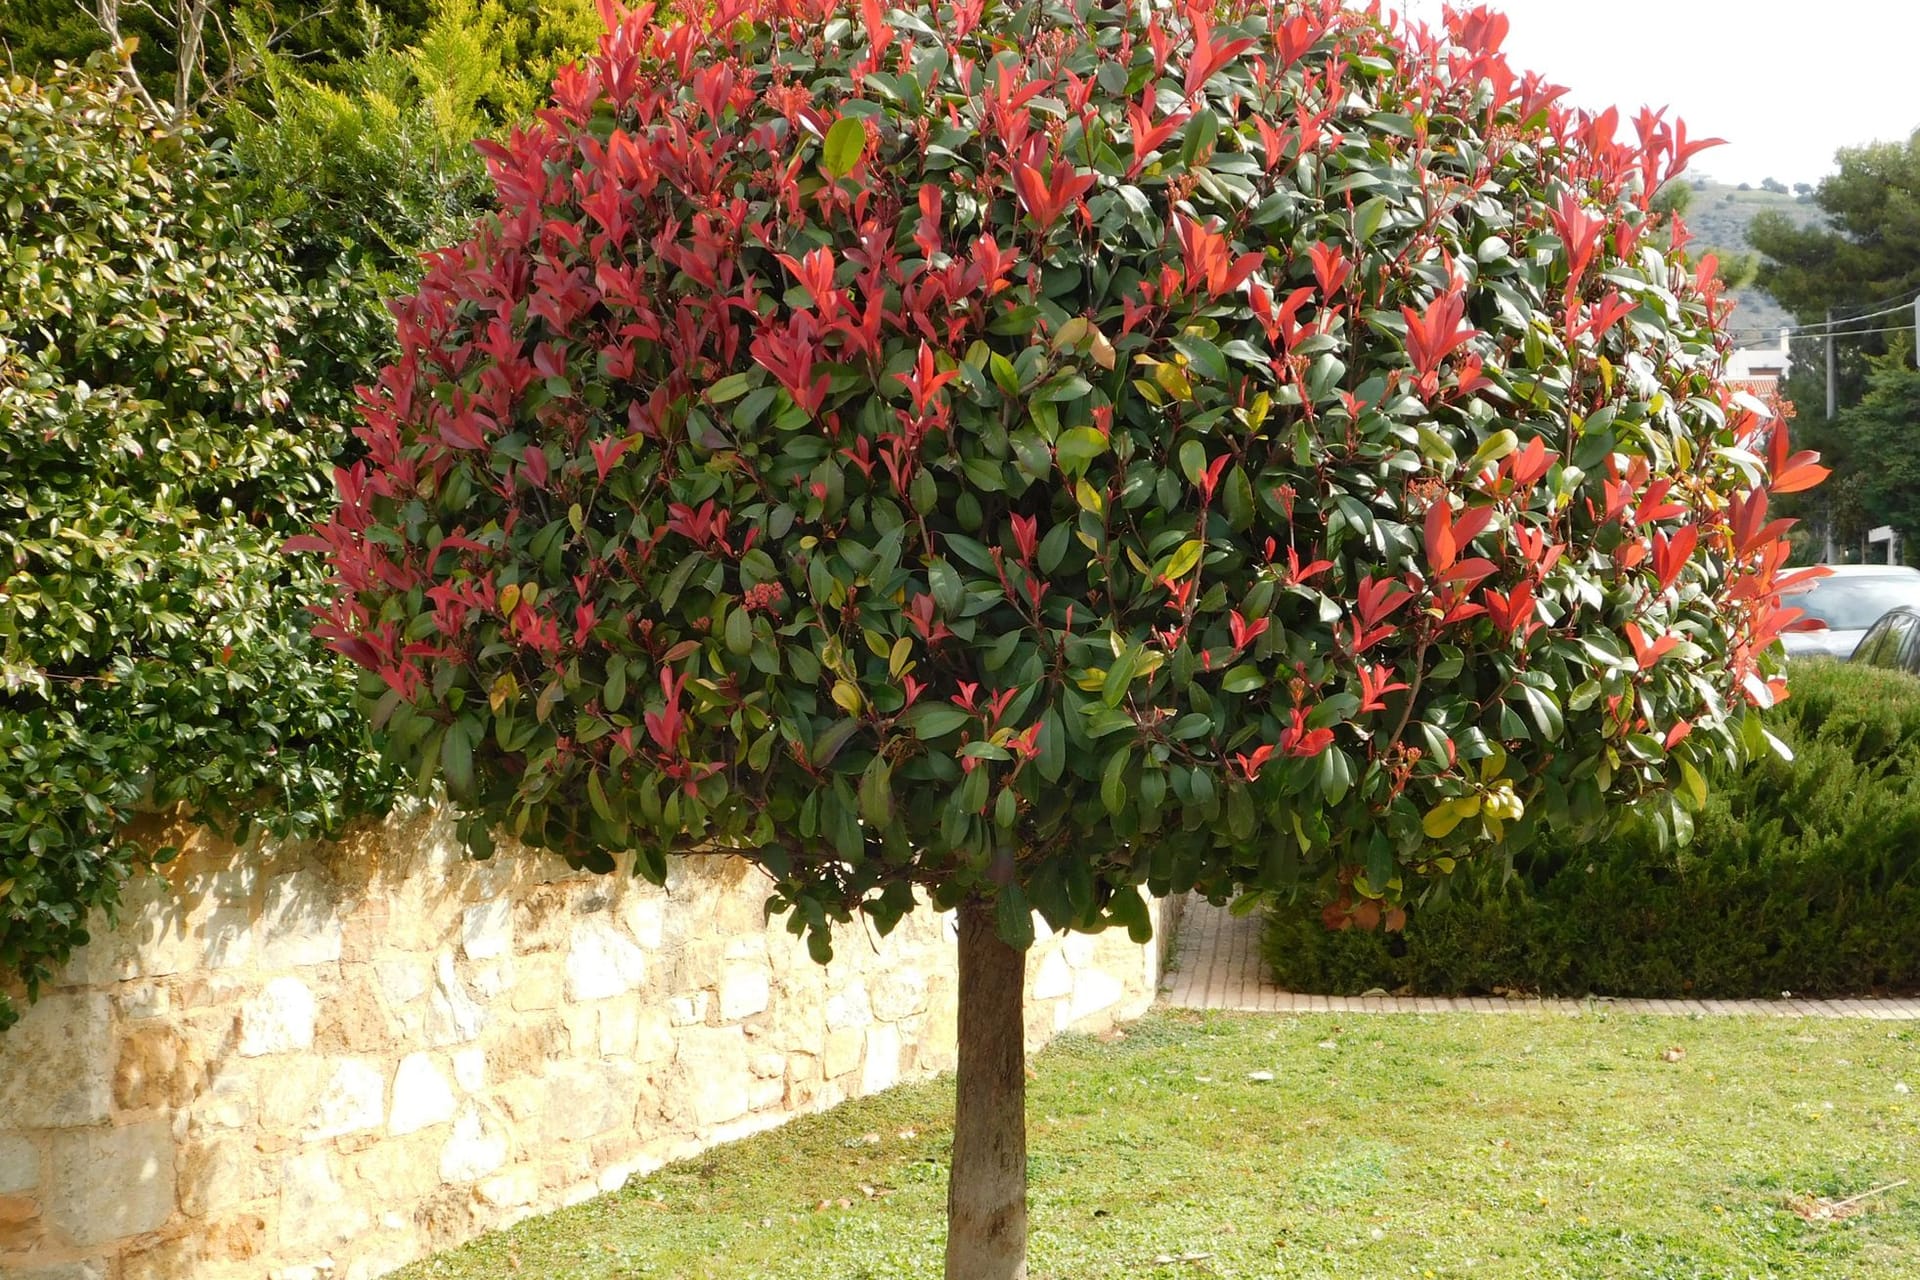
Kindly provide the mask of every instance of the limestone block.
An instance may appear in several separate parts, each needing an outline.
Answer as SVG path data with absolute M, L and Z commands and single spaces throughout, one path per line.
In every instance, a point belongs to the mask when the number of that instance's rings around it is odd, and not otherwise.
M 9 1280 L 107 1280 L 107 1264 L 104 1260 L 91 1259 L 36 1267 L 9 1273 Z
M 244 1005 L 241 1013 L 239 1055 L 254 1056 L 310 1048 L 313 1042 L 316 1002 L 314 995 L 304 982 L 294 977 L 283 976 L 269 981 L 255 997 Z
M 645 954 L 636 943 L 614 930 L 605 920 L 590 920 L 576 929 L 567 954 L 566 969 L 568 998 L 577 1001 L 597 1000 L 625 994 L 637 988 L 644 980 Z
M 235 968 L 249 964 L 254 959 L 254 943 L 251 912 L 245 906 L 217 906 L 209 912 L 201 927 L 203 966 L 212 969 Z
M 171 994 L 167 987 L 157 982 L 133 982 L 122 985 L 113 995 L 114 1006 L 122 1018 L 131 1021 L 165 1016 L 172 1008 Z
M 880 1020 L 890 1022 L 924 1011 L 927 1003 L 927 981 L 924 968 L 918 964 L 903 964 L 890 967 L 875 975 L 870 987 L 870 999 L 873 1016 Z
M 251 1123 L 255 1112 L 253 1082 L 249 1073 L 230 1067 L 216 1073 L 204 1091 L 193 1103 L 189 1116 L 189 1132 L 195 1136 L 203 1136 L 209 1133 L 243 1128 Z
M 533 1204 L 538 1192 L 538 1181 L 535 1169 L 523 1166 L 481 1181 L 475 1188 L 475 1194 L 480 1201 L 494 1208 L 509 1208 Z
M 599 1054 L 604 1057 L 632 1057 L 639 1029 L 640 1009 L 638 997 L 627 996 L 605 1002 L 599 1009 L 597 1046 Z
M 0 1254 L 25 1252 L 39 1247 L 44 1241 L 46 1230 L 39 1201 L 31 1196 L 0 1194 Z
M 462 916 L 462 951 L 469 960 L 493 959 L 509 955 L 512 949 L 512 903 L 503 897 L 464 909 Z
M 756 1078 L 784 1078 L 787 1073 L 787 1058 L 782 1054 L 770 1051 L 761 1051 L 749 1055 L 749 1069 Z
M 861 1094 L 871 1094 L 891 1087 L 900 1080 L 901 1041 L 898 1029 L 891 1025 L 876 1025 L 867 1029 L 861 1080 Z
M 27 1009 L 19 1022 L 0 1036 L 0 1130 L 87 1125 L 106 1120 L 111 1100 L 110 1072 L 112 1060 L 109 1001 L 103 994 L 48 995 Z
M 335 1061 L 319 1055 L 302 1055 L 272 1064 L 272 1070 L 261 1075 L 257 1082 L 258 1096 L 256 1131 L 303 1141 L 318 1112 L 318 1103 L 336 1068 Z
M 599 1009 L 597 1004 L 567 1006 L 560 1011 L 559 1017 L 566 1030 L 567 1036 L 568 1052 L 572 1057 L 581 1058 L 593 1055 L 598 1036 Z
M 705 1021 L 709 1000 L 709 992 L 701 990 L 677 995 L 670 999 L 669 1006 L 671 1024 L 676 1027 L 696 1025 Z
M 857 1028 L 841 1028 L 827 1033 L 824 1055 L 824 1069 L 827 1078 L 836 1078 L 860 1068 L 865 1039 L 863 1032 Z
M 42 1200 L 47 1220 L 72 1242 L 85 1247 L 159 1229 L 172 1216 L 175 1204 L 174 1152 L 168 1124 L 160 1119 L 130 1125 L 58 1132 L 53 1135 L 48 1148 L 49 1179 Z
M 1070 1008 L 1070 1021 L 1075 1022 L 1112 1009 L 1124 998 L 1125 988 L 1121 979 L 1100 968 L 1091 967 L 1080 970 L 1076 975 Z
M 483 1048 L 469 1047 L 455 1050 L 451 1056 L 454 1076 L 461 1088 L 469 1092 L 478 1092 L 485 1087 L 487 1072 L 487 1056 Z
M 120 919 L 120 946 L 131 950 L 130 959 L 123 958 L 116 973 L 117 978 L 170 976 L 192 968 L 200 960 L 201 946 L 188 921 L 188 908 L 165 879 L 157 876 L 140 878 L 124 893 Z
M 639 1072 L 631 1063 L 610 1059 L 595 1063 L 567 1062 L 552 1064 L 541 1086 L 548 1100 L 542 1135 L 551 1140 L 580 1141 L 625 1125 L 632 1113 L 634 1088 Z
M 488 1021 L 487 1011 L 472 998 L 456 973 L 451 952 L 443 951 L 436 956 L 433 988 L 429 998 L 426 1035 L 429 1045 L 440 1047 L 476 1040 Z
M 391 1015 L 375 991 L 375 983 L 368 981 L 368 965 L 352 964 L 345 967 L 348 978 L 322 1006 L 316 1032 L 315 1047 L 323 1053 L 382 1054 L 398 1039 L 404 1023 Z
M 784 1102 L 787 1087 L 784 1078 L 756 1078 L 750 1082 L 748 1092 L 748 1108 L 750 1112 L 763 1112 L 780 1109 Z
M 1030 996 L 1032 1000 L 1050 1000 L 1067 996 L 1073 991 L 1073 970 L 1059 949 L 1049 951 L 1041 961 L 1032 981 Z
M 512 958 L 508 957 L 500 960 L 475 964 L 471 970 L 470 985 L 475 994 L 483 1000 L 491 1000 L 510 990 L 516 983 L 516 969 Z
M 203 1258 L 214 1261 L 247 1262 L 258 1258 L 268 1246 L 268 1227 L 266 1219 L 259 1213 L 241 1212 L 225 1220 L 209 1224 L 201 1238 Z M 173 1280 L 183 1272 L 166 1273 L 162 1280 Z
M 178 1197 L 181 1211 L 191 1217 L 202 1218 L 229 1210 L 263 1194 L 267 1189 L 258 1151 L 252 1141 L 241 1135 L 229 1135 L 205 1141 L 188 1143 L 180 1152 Z
M 826 1025 L 831 1030 L 866 1027 L 874 1020 L 869 996 L 864 984 L 856 983 L 827 999 L 824 1013 Z
M 1069 933 L 1062 939 L 1061 950 L 1070 965 L 1078 970 L 1098 963 L 1097 953 L 1100 948 L 1103 935 L 1079 933 Z
M 115 1103 L 124 1111 L 159 1106 L 182 1106 L 199 1092 L 206 1064 L 198 1049 L 177 1027 L 161 1023 L 134 1027 L 121 1039 L 114 1080 Z
M 652 1004 L 647 1004 L 640 1007 L 636 1021 L 635 1036 L 630 1056 L 637 1062 L 650 1063 L 665 1061 L 673 1055 L 675 1043 L 671 1020 L 667 1011 Z
M 170 1280 L 199 1273 L 201 1257 L 200 1239 L 190 1236 L 162 1240 L 131 1249 L 120 1256 L 119 1280 Z
M 307 1148 L 286 1156 L 281 1162 L 279 1235 L 280 1253 L 298 1255 L 355 1237 L 371 1225 L 369 1208 L 350 1197 L 337 1178 L 333 1153 L 324 1148 Z
M 516 978 L 511 997 L 511 1006 L 517 1011 L 530 1011 L 556 1008 L 561 1003 L 564 979 L 562 965 L 557 957 L 545 954 L 516 957 Z
M 456 1100 L 450 1084 L 430 1054 L 416 1052 L 402 1059 L 395 1074 L 390 1112 L 387 1127 L 389 1133 L 399 1136 L 453 1119 L 456 1108 Z
M 517 952 L 521 954 L 558 950 L 565 944 L 575 923 L 567 907 L 565 887 L 558 885 L 543 885 L 525 894 L 514 903 L 512 934 Z
M 400 1008 L 427 994 L 431 984 L 431 970 L 426 963 L 412 957 L 383 957 L 372 962 L 373 972 L 379 992 L 390 1008 Z
M 403 1209 L 437 1189 L 440 1184 L 437 1162 L 442 1141 L 438 1134 L 424 1133 L 402 1138 L 389 1138 L 370 1147 L 355 1158 L 352 1171 L 358 1185 L 376 1195 L 381 1204 Z
M 368 1059 L 348 1058 L 336 1062 L 307 1119 L 306 1136 L 309 1140 L 329 1138 L 380 1127 L 385 1117 L 385 1075 L 377 1064 Z
M 337 891 L 325 875 L 310 867 L 273 877 L 267 884 L 261 913 L 254 925 L 254 948 L 262 968 L 273 969 L 336 962 L 342 955 L 343 921 Z
M 664 896 L 651 886 L 631 883 L 623 901 L 620 913 L 622 921 L 637 943 L 645 950 L 657 951 L 662 948 L 665 938 L 666 902 Z
M 752 1079 L 748 1070 L 745 1035 L 741 1027 L 688 1027 L 678 1034 L 674 1064 L 676 1070 L 675 1091 L 685 1098 L 695 1124 L 704 1127 L 722 1124 L 745 1114 L 749 1106 L 748 1090 Z
M 24 1136 L 0 1133 L 0 1195 L 32 1190 L 38 1185 L 40 1178 L 38 1149 Z
M 764 961 L 758 963 L 734 961 L 727 964 L 723 970 L 718 990 L 719 1013 L 722 1020 L 735 1021 L 762 1012 L 768 1007 L 770 995 L 770 974 Z
M 441 1152 L 439 1164 L 441 1178 L 444 1183 L 472 1182 L 496 1171 L 507 1162 L 509 1139 L 503 1120 L 489 1114 L 476 1104 L 469 1101 L 460 1111 L 454 1122 L 452 1133 Z

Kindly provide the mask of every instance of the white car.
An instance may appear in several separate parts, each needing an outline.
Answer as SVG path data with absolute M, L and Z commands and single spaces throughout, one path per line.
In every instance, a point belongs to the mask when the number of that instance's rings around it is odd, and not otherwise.
M 1783 601 L 1784 606 L 1801 609 L 1805 615 L 1791 624 L 1781 638 L 1788 656 L 1827 656 L 1843 660 L 1849 658 L 1867 630 L 1887 612 L 1901 606 L 1920 608 L 1920 570 L 1894 565 L 1828 565 L 1830 576 L 1815 581 L 1806 591 L 1792 594 Z

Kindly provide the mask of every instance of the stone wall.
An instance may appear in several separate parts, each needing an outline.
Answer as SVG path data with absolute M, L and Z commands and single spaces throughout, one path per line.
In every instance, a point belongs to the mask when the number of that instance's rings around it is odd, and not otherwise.
M 0 1035 L 0 1275 L 26 1280 L 363 1279 L 523 1217 L 618 1187 L 631 1175 L 853 1097 L 952 1067 L 955 987 L 950 919 L 923 911 L 885 938 L 843 929 L 831 967 L 817 967 L 781 922 L 763 922 L 764 877 L 741 861 L 717 857 L 681 859 L 664 890 L 627 877 L 575 875 L 557 860 L 505 855 L 487 864 L 464 860 L 443 814 L 422 810 L 342 844 L 232 848 L 197 832 L 165 876 L 133 887 L 117 930 L 102 927 L 15 1029 Z M 1044 937 L 1029 959 L 1031 1045 L 1068 1026 L 1097 1027 L 1144 1010 L 1160 976 L 1158 951 L 1107 935 Z

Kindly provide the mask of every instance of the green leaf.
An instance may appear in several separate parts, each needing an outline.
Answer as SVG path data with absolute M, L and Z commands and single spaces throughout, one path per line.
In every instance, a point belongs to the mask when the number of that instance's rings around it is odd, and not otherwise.
M 1178 451 L 1178 460 L 1183 474 L 1191 485 L 1198 486 L 1207 466 L 1207 454 L 1204 446 L 1199 440 L 1189 439 L 1182 444 Z
M 923 740 L 938 739 L 956 731 L 977 718 L 960 707 L 942 703 L 921 703 L 908 710 L 902 721 L 915 736 Z
M 892 824 L 894 807 L 890 768 L 884 756 L 877 755 L 862 774 L 859 791 L 860 814 L 870 827 L 884 828 Z
M 744 656 L 751 652 L 753 641 L 751 618 L 746 609 L 736 607 L 728 612 L 724 628 L 724 641 L 728 650 L 738 656 Z
M 1249 663 L 1236 666 L 1229 671 L 1223 679 L 1221 686 L 1225 692 L 1233 694 L 1243 694 L 1265 686 L 1267 679 L 1257 666 Z
M 1140 645 L 1134 644 L 1126 647 L 1107 670 L 1101 693 L 1102 701 L 1109 707 L 1115 707 L 1125 697 L 1136 670 L 1142 651 Z
M 753 387 L 754 375 L 742 372 L 728 375 L 717 380 L 707 390 L 706 397 L 709 402 L 715 404 L 722 404 L 743 396 Z
M 860 119 L 843 115 L 827 132 L 822 149 L 821 167 L 830 177 L 837 179 L 850 173 L 860 159 L 866 145 L 867 137 L 866 125 Z
M 1026 897 L 1019 885 L 1011 883 L 1001 887 L 997 894 L 995 903 L 996 931 L 1001 939 L 1016 950 L 1024 952 L 1032 946 L 1035 936 L 1031 909 Z
M 1060 470 L 1069 477 L 1077 477 L 1085 471 L 1089 463 L 1107 452 L 1109 445 L 1108 437 L 1093 427 L 1073 427 L 1062 433 L 1054 446 Z
M 1177 581 L 1193 570 L 1200 563 L 1205 547 L 1199 540 L 1189 540 L 1181 544 L 1169 559 L 1162 574 L 1167 580 Z
M 1126 807 L 1128 796 L 1125 780 L 1125 774 L 1132 755 L 1131 745 L 1122 745 L 1107 761 L 1102 771 L 1100 796 L 1108 814 L 1117 815 Z
M 936 604 L 943 613 L 952 616 L 959 610 L 963 599 L 963 583 L 957 571 L 944 559 L 936 557 L 928 564 L 928 577 L 930 590 Z
M 442 775 L 449 795 L 460 801 L 472 800 L 475 793 L 472 753 L 473 743 L 467 732 L 467 721 L 459 720 L 448 726 L 442 738 L 440 754 Z

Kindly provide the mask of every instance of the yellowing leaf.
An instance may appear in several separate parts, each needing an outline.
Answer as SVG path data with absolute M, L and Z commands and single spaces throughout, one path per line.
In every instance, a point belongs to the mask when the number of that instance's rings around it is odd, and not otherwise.
M 489 705 L 496 714 L 519 693 L 517 678 L 510 672 L 504 672 L 493 681 L 489 694 Z
M 835 683 L 831 694 L 833 701 L 850 715 L 859 715 L 864 705 L 863 699 L 858 689 L 852 684 L 843 680 Z
M 1166 580 L 1177 581 L 1195 569 L 1200 562 L 1205 547 L 1200 541 L 1190 539 L 1182 544 L 1169 559 L 1162 575 Z
M 1173 399 L 1182 403 L 1191 401 L 1193 397 L 1191 384 L 1184 370 L 1174 363 L 1166 362 L 1157 365 L 1154 370 L 1154 381 Z
M 1427 836 L 1433 839 L 1444 839 L 1463 821 L 1479 812 L 1481 799 L 1477 796 L 1463 796 L 1442 801 L 1427 813 L 1422 820 L 1422 829 Z
M 1116 353 L 1111 341 L 1096 328 L 1092 333 L 1092 340 L 1090 346 L 1090 353 L 1097 364 L 1104 369 L 1111 370 L 1116 367 Z

